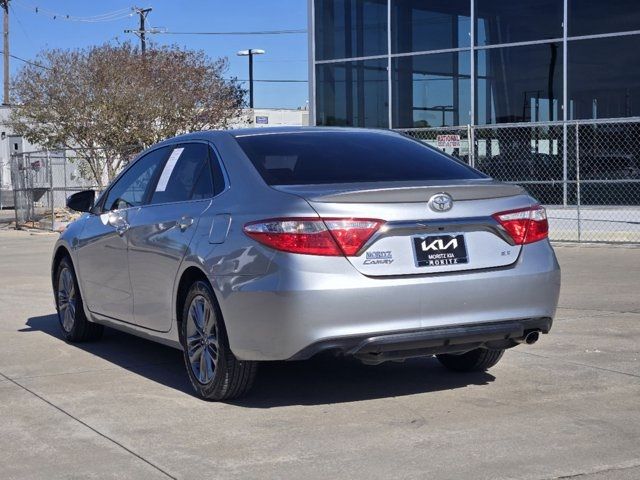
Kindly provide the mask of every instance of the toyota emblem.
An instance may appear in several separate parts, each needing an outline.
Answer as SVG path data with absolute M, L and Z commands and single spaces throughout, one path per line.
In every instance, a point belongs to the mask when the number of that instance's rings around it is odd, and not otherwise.
M 445 212 L 450 210 L 453 206 L 453 199 L 449 194 L 445 193 L 439 193 L 434 195 L 429 199 L 428 204 L 431 209 L 436 212 Z

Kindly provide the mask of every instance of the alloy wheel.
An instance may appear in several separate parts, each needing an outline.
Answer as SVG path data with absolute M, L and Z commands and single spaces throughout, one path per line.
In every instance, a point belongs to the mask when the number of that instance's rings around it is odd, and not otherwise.
M 215 311 L 209 300 L 202 295 L 197 295 L 192 300 L 188 310 L 186 335 L 187 351 L 190 367 L 197 380 L 202 384 L 208 384 L 214 377 L 219 357 L 219 343 L 218 328 Z
M 69 268 L 63 268 L 60 273 L 58 280 L 58 295 L 57 295 L 59 315 L 62 326 L 66 332 L 70 332 L 74 326 L 76 311 L 77 297 L 73 275 Z

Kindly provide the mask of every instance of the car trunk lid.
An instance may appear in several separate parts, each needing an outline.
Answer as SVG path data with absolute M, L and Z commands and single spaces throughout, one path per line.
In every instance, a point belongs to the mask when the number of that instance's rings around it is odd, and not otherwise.
M 288 186 L 273 186 L 276 190 L 303 197 L 323 219 L 346 218 L 382 219 L 386 222 L 364 245 L 355 255 L 347 256 L 348 261 L 361 273 L 372 276 L 410 275 L 451 272 L 508 266 L 516 261 L 521 249 L 492 215 L 498 212 L 530 207 L 533 202 L 520 186 L 498 183 L 490 179 L 475 179 L 450 182 L 399 182 Z M 429 206 L 429 199 L 442 194 L 447 195 L 452 201 L 452 207 L 446 211 L 439 211 Z

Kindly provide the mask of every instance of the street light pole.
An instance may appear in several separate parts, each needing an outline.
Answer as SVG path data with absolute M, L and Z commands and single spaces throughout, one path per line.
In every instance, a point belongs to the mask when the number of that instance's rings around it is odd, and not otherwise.
M 255 108 L 254 107 L 254 94 L 253 83 L 254 85 L 253 78 L 253 54 L 251 50 L 248 57 L 249 61 L 249 83 L 250 87 L 249 98 L 249 104 L 251 109 Z
M 252 110 L 254 107 L 254 95 L 253 64 L 253 56 L 263 54 L 266 52 L 260 49 L 250 49 L 246 50 L 238 51 L 237 54 L 239 56 L 249 56 L 249 106 Z

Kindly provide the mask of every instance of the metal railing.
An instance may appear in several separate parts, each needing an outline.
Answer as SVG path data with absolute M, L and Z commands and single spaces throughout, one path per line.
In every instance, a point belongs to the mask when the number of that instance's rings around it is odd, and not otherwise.
M 459 158 L 470 165 L 499 180 L 521 185 L 534 197 L 547 207 L 552 241 L 640 243 L 640 118 L 615 120 L 469 126 L 454 128 L 406 129 L 402 131 Z

